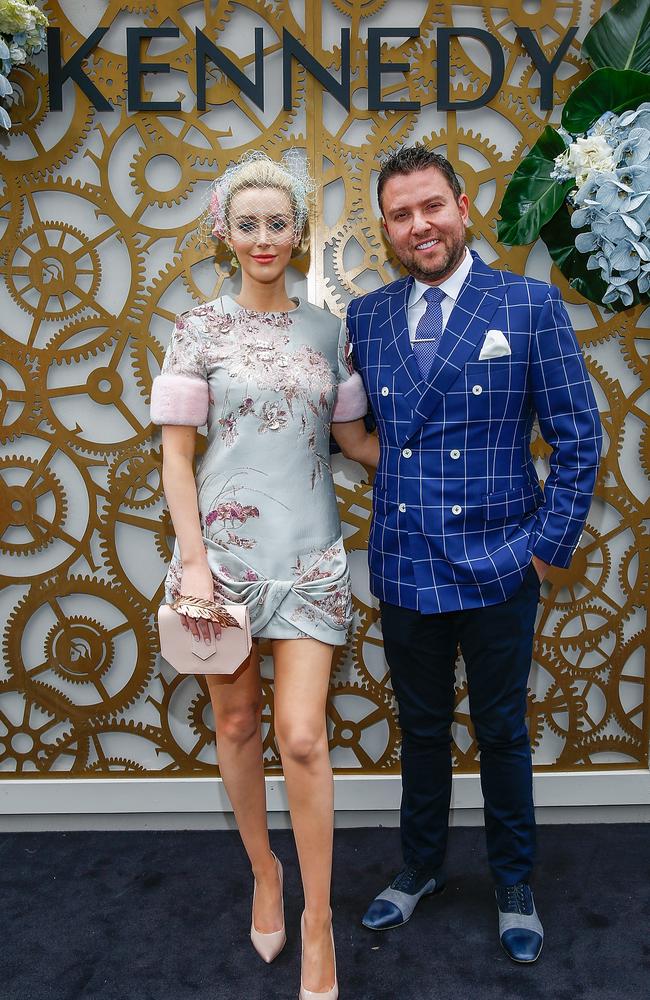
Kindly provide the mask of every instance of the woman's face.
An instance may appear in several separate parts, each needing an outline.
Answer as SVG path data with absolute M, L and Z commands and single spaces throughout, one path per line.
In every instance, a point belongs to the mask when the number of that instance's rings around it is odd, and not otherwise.
M 235 253 L 243 272 L 264 283 L 274 282 L 284 272 L 290 260 L 295 238 L 294 217 L 289 196 L 286 192 L 275 188 L 258 188 L 252 187 L 237 192 L 233 195 L 229 210 L 229 242 Z

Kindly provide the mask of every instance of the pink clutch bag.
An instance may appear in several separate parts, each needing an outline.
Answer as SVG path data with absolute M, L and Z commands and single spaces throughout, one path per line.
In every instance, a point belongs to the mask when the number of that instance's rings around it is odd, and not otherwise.
M 181 674 L 234 674 L 250 654 L 252 643 L 248 610 L 247 605 L 219 605 L 195 598 L 180 597 L 171 605 L 163 604 L 158 610 L 158 624 L 162 656 Z M 175 607 L 192 618 L 218 622 L 221 627 L 221 636 L 216 640 L 211 628 L 209 643 L 202 638 L 198 640 L 183 625 L 180 614 Z

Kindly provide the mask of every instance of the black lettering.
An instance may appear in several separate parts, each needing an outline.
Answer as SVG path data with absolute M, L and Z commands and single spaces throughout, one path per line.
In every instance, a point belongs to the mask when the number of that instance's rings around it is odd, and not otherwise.
M 97 88 L 83 70 L 82 63 L 102 39 L 108 28 L 97 27 L 66 63 L 61 64 L 61 55 L 60 28 L 47 28 L 47 37 L 49 86 L 49 106 L 51 111 L 61 111 L 63 107 L 62 94 L 63 86 L 67 79 L 72 79 L 99 111 L 114 111 L 113 107 Z
M 292 80 L 292 57 L 299 61 L 311 75 L 348 111 L 350 110 L 350 28 L 341 28 L 341 79 L 340 83 L 308 52 L 300 42 L 285 29 L 283 31 L 283 75 L 284 109 L 291 110 L 293 105 Z
M 553 109 L 553 87 L 554 75 L 578 30 L 577 26 L 571 28 L 561 42 L 552 60 L 548 61 L 532 30 L 526 27 L 516 27 L 516 34 L 521 40 L 540 76 L 541 85 L 540 98 L 540 109 L 546 111 Z
M 197 108 L 202 111 L 206 109 L 206 95 L 205 62 L 209 58 L 225 76 L 229 78 L 260 110 L 264 111 L 263 33 L 263 28 L 255 28 L 255 78 L 252 82 L 220 49 L 197 28 L 196 33 L 196 78 Z
M 440 111 L 468 110 L 483 107 L 497 94 L 503 82 L 505 71 L 504 54 L 497 40 L 483 29 L 469 28 L 440 28 L 437 32 L 438 94 L 437 106 Z M 487 48 L 491 63 L 491 78 L 485 93 L 473 100 L 451 102 L 450 97 L 450 41 L 451 37 L 465 37 L 477 39 Z
M 417 111 L 421 110 L 421 103 L 413 101 L 400 102 L 396 101 L 384 101 L 381 97 L 381 77 L 383 73 L 401 73 L 408 74 L 411 68 L 409 63 L 399 63 L 381 62 L 381 47 L 383 38 L 390 37 L 416 38 L 420 36 L 420 30 L 416 28 L 368 28 L 368 110 L 375 111 L 384 110 Z
M 141 63 L 140 53 L 141 39 L 157 37 L 179 37 L 179 29 L 171 26 L 155 28 L 127 28 L 127 74 L 128 78 L 127 95 L 127 107 L 129 111 L 181 111 L 181 102 L 163 101 L 143 101 L 141 97 L 141 74 L 146 73 L 170 73 L 170 63 Z

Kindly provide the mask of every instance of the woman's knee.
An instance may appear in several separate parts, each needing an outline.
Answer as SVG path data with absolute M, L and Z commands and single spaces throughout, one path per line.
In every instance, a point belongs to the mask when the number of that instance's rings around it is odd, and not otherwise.
M 259 735 L 261 724 L 261 712 L 262 708 L 260 700 L 247 703 L 220 710 L 216 717 L 216 727 L 217 739 L 224 739 L 232 743 L 242 744 Z
M 312 726 L 299 725 L 279 726 L 276 721 L 276 736 L 281 755 L 284 761 L 288 759 L 296 763 L 307 765 L 315 762 L 322 756 L 327 754 L 327 737 L 324 725 Z

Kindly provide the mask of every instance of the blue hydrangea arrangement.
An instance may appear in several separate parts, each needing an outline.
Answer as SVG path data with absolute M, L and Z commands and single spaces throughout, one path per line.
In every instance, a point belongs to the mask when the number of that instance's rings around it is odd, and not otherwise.
M 588 299 L 617 312 L 650 300 L 650 0 L 621 0 L 593 26 L 584 41 L 582 50 L 596 70 L 572 92 L 565 106 L 559 130 L 547 125 L 536 143 L 516 169 L 504 195 L 498 227 L 499 240 L 508 245 L 529 244 L 541 236 L 553 260 L 573 288 Z
M 44 13 L 35 5 L 17 0 L 0 0 L 0 126 L 8 130 L 11 126 L 11 119 L 2 102 L 13 95 L 13 88 L 8 78 L 13 67 L 25 63 L 29 55 L 36 53 L 45 48 L 48 20 Z
M 650 290 L 650 103 L 643 103 L 638 109 L 618 115 L 606 111 L 584 136 L 574 137 L 560 130 L 561 135 L 567 143 L 567 149 L 557 156 L 551 177 L 562 182 L 571 179 L 576 185 L 567 196 L 574 210 L 571 214 L 571 226 L 579 231 L 575 240 L 576 249 L 581 253 L 590 255 L 586 264 L 587 270 L 597 270 L 608 287 L 601 301 L 608 306 L 620 299 L 625 307 L 634 305 L 633 285 L 642 296 Z

